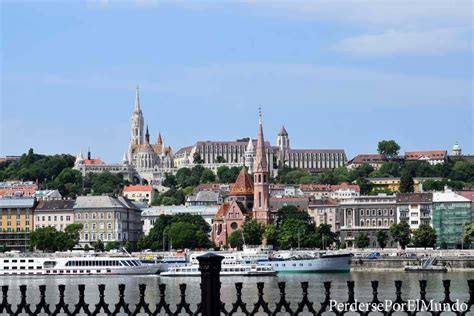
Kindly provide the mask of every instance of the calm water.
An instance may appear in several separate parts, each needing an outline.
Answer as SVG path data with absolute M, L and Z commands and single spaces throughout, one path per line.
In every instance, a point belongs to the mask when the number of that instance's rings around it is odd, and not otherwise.
M 468 298 L 467 279 L 474 279 L 474 272 L 452 272 L 444 274 L 433 274 L 393 272 L 354 272 L 345 274 L 282 274 L 276 277 L 255 277 L 251 278 L 231 277 L 222 278 L 222 298 L 228 308 L 235 299 L 234 282 L 244 282 L 243 293 L 243 298 L 248 307 L 253 305 L 257 298 L 256 282 L 265 282 L 265 300 L 271 304 L 275 303 L 279 297 L 278 282 L 285 281 L 287 285 L 287 299 L 291 301 L 294 308 L 301 299 L 301 293 L 300 282 L 309 281 L 310 300 L 314 302 L 321 302 L 324 298 L 323 281 L 332 281 L 332 297 L 339 301 L 345 301 L 347 297 L 347 288 L 346 281 L 354 279 L 356 298 L 360 301 L 371 301 L 371 280 L 379 280 L 379 300 L 395 298 L 394 280 L 403 280 L 402 295 L 403 299 L 419 297 L 419 288 L 418 279 L 428 279 L 427 295 L 428 299 L 443 300 L 443 293 L 442 280 L 451 279 L 451 299 L 460 299 L 465 302 Z M 170 278 L 155 276 L 78 276 L 19 277 L 1 276 L 0 285 L 9 285 L 9 303 L 18 302 L 19 298 L 18 286 L 24 284 L 28 285 L 28 302 L 39 302 L 38 285 L 47 284 L 47 302 L 54 305 L 58 299 L 57 285 L 66 284 L 66 301 L 70 304 L 77 302 L 78 291 L 77 284 L 86 284 L 86 303 L 95 304 L 98 300 L 97 284 L 106 284 L 106 302 L 114 305 L 118 300 L 118 284 L 122 283 L 126 284 L 126 301 L 132 305 L 138 301 L 138 284 L 147 284 L 146 301 L 152 304 L 158 302 L 158 285 L 162 283 L 167 284 L 167 299 L 169 303 L 176 302 L 179 297 L 179 284 L 184 283 L 188 284 L 187 293 L 187 301 L 192 304 L 190 308 L 195 309 L 195 305 L 200 299 L 199 278 Z

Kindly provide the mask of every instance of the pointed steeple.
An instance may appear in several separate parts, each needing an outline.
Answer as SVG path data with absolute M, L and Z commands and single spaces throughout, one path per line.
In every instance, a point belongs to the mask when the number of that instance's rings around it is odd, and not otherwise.
M 127 164 L 128 162 L 128 156 L 126 152 L 125 151 L 123 155 L 122 162 L 123 164 Z
M 140 104 L 139 92 L 139 88 L 137 84 L 136 91 L 136 95 L 135 102 L 134 111 L 139 112 L 141 111 Z
M 150 144 L 149 139 L 150 134 L 149 136 L 148 126 L 146 127 L 146 131 L 145 138 L 146 144 Z
M 161 147 L 163 143 L 163 141 L 162 137 L 161 132 L 159 132 L 157 140 L 157 143 L 158 147 Z
M 266 155 L 265 150 L 265 144 L 263 130 L 262 117 L 261 108 L 259 108 L 259 125 L 258 136 L 257 140 L 256 153 L 254 167 L 254 172 L 266 172 L 268 171 L 268 167 Z
M 246 152 L 247 151 L 249 152 L 254 151 L 254 146 L 252 138 L 250 136 L 248 144 L 246 148 Z
M 281 136 L 288 136 L 288 132 L 286 130 L 284 125 L 283 124 L 280 130 L 278 135 Z

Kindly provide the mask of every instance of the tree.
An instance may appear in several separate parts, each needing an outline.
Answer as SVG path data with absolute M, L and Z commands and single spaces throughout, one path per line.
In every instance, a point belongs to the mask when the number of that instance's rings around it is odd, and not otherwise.
M 235 249 L 242 250 L 243 243 L 242 232 L 239 228 L 231 233 L 228 240 L 231 247 Z
M 193 163 L 196 164 L 200 164 L 204 163 L 204 161 L 201 157 L 200 153 L 197 153 L 197 152 L 193 154 Z
M 120 243 L 117 241 L 110 241 L 106 243 L 105 250 L 108 251 L 112 250 L 117 249 L 120 247 Z
M 386 243 L 389 237 L 386 231 L 384 230 L 379 230 L 376 235 L 377 241 L 379 245 L 379 247 L 383 249 L 386 247 Z
M 172 243 L 174 248 L 180 249 L 191 248 L 189 249 L 200 248 L 206 248 L 210 247 L 210 242 L 209 238 L 203 239 L 202 231 L 200 231 L 196 225 L 186 222 L 173 222 L 170 226 L 166 228 L 165 233 L 166 235 Z
M 35 248 L 43 251 L 47 251 L 52 252 L 57 250 L 56 241 L 57 236 L 57 232 L 55 228 L 50 226 L 45 227 L 41 227 L 36 229 L 30 233 L 30 245 Z
M 462 161 L 457 161 L 452 168 L 451 172 L 450 173 L 450 179 L 460 181 L 471 183 L 474 183 L 474 163 L 470 162 Z
M 373 187 L 372 183 L 370 183 L 367 179 L 363 178 L 358 178 L 356 182 L 357 185 L 359 185 L 361 195 L 366 195 L 370 193 L 372 191 Z
M 187 168 L 180 168 L 176 173 L 175 178 L 177 182 L 177 183 L 181 188 L 195 185 L 191 180 L 191 169 Z
M 288 205 L 290 206 L 285 206 L 279 209 L 277 215 L 277 227 L 279 227 L 286 221 L 290 219 L 295 219 L 300 220 L 304 222 L 309 223 L 310 219 L 309 213 L 298 210 L 299 209 L 292 205 Z
M 82 193 L 83 179 L 81 172 L 69 167 L 62 170 L 61 172 L 49 186 L 52 189 L 56 189 L 60 192 L 63 197 L 70 197 L 74 198 Z
M 165 178 L 162 183 L 163 186 L 171 188 L 175 188 L 176 187 L 178 183 L 175 176 L 171 174 L 167 173 L 165 173 Z
M 240 168 L 236 167 L 229 168 L 226 166 L 222 166 L 217 169 L 217 177 L 220 183 L 234 183 L 236 180 L 240 172 Z
M 94 251 L 99 252 L 104 252 L 105 250 L 105 246 L 103 242 L 100 239 L 98 240 L 94 242 L 93 241 L 93 245 Z
M 359 233 L 356 237 L 354 241 L 356 246 L 359 248 L 365 248 L 369 246 L 370 242 L 370 240 L 366 233 Z
M 268 224 L 270 225 L 265 226 L 264 237 L 266 240 L 267 245 L 270 245 L 274 247 L 278 246 L 277 245 L 278 237 L 278 232 L 276 226 L 272 224 Z
M 70 250 L 74 248 L 79 242 L 80 234 L 80 232 L 83 228 L 83 224 L 78 223 L 74 223 L 66 226 L 64 231 L 68 238 L 68 240 L 67 249 Z
M 200 183 L 210 183 L 215 182 L 216 178 L 214 173 L 211 170 L 207 169 L 203 171 L 200 179 Z
M 409 172 L 405 171 L 403 171 L 400 180 L 400 187 L 399 189 L 401 193 L 407 193 L 414 192 L 414 182 L 413 178 Z
M 413 235 L 413 244 L 417 247 L 434 247 L 436 243 L 437 236 L 436 231 L 430 226 L 425 224 L 421 224 L 418 229 L 414 230 Z
M 225 163 L 227 162 L 224 157 L 220 156 L 217 156 L 216 159 L 216 163 Z
M 400 148 L 400 146 L 393 140 L 383 140 L 378 143 L 378 153 L 387 157 L 388 158 L 392 158 L 398 155 Z
M 318 248 L 322 249 L 326 249 L 328 245 L 331 245 L 336 242 L 336 235 L 331 229 L 331 225 L 327 224 L 320 224 L 315 230 L 315 237 L 317 245 Z
M 117 174 L 106 171 L 102 171 L 104 172 L 93 174 L 95 173 L 89 173 L 86 177 L 85 181 L 87 186 L 91 188 L 94 195 L 100 195 L 108 193 L 119 194 L 122 190 L 124 183 L 122 174 Z
M 250 219 L 252 220 L 246 220 L 242 226 L 243 235 L 245 240 L 245 243 L 251 245 L 261 245 L 264 231 L 265 230 L 264 225 L 260 223 L 255 219 Z
M 390 233 L 392 237 L 395 241 L 399 243 L 400 246 L 403 250 L 410 242 L 411 238 L 411 234 L 409 225 L 406 221 L 402 221 L 398 224 L 393 224 L 390 228 Z
M 390 161 L 383 164 L 378 171 L 379 175 L 377 176 L 382 177 L 399 177 L 401 168 L 400 169 L 400 164 L 395 162 Z
M 472 240 L 474 237 L 474 223 L 471 223 L 467 222 L 463 224 L 463 242 L 468 245 L 470 245 Z

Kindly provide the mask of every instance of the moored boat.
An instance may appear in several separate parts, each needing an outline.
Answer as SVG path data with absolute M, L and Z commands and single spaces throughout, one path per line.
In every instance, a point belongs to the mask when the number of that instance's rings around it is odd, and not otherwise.
M 266 265 L 248 264 L 223 264 L 220 272 L 220 276 L 274 276 L 278 273 L 271 267 Z M 199 265 L 195 264 L 190 266 L 172 267 L 168 271 L 160 273 L 160 276 L 177 277 L 181 276 L 190 277 L 197 277 L 202 275 L 199 269 Z

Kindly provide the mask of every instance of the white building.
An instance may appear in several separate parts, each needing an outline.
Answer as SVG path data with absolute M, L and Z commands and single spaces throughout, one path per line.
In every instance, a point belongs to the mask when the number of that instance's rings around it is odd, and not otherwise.
M 409 224 L 411 229 L 418 229 L 420 225 L 428 225 L 432 226 L 432 209 L 433 193 L 400 193 L 396 195 L 397 203 L 397 223 L 400 223 L 401 221 L 405 221 Z
M 141 210 L 129 200 L 124 197 L 98 196 L 78 196 L 74 206 L 75 222 L 83 224 L 83 229 L 80 234 L 80 245 L 83 246 L 87 245 L 92 246 L 94 242 L 100 240 L 105 243 L 111 241 L 116 241 L 123 244 L 128 241 L 133 249 L 136 249 L 136 244 L 142 231 L 141 218 Z
M 34 212 L 34 225 L 35 229 L 49 226 L 53 227 L 58 231 L 64 231 L 67 226 L 74 223 L 74 208 L 75 200 L 58 199 L 50 200 L 42 199 L 44 200 L 40 200 Z

